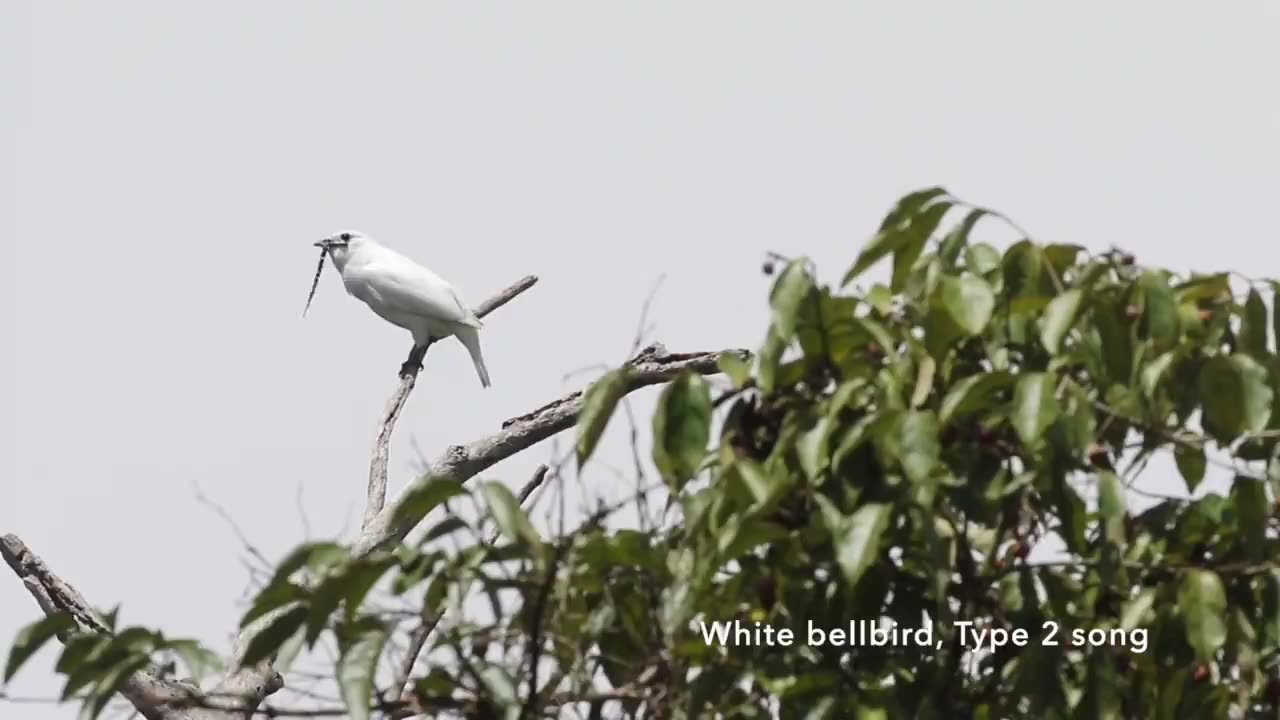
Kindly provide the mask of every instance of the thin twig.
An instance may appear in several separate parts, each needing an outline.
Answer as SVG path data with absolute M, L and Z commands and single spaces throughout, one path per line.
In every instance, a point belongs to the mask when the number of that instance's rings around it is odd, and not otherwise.
M 203 494 L 198 483 L 193 481 L 192 485 L 197 501 L 207 506 L 225 522 L 247 552 L 266 569 L 270 569 L 273 565 L 257 547 L 252 543 L 227 510 L 220 505 Z
M 413 668 L 428 638 L 443 618 L 443 611 L 423 615 L 421 623 L 412 635 L 407 653 L 403 659 L 393 686 L 397 695 L 401 697 L 402 701 L 408 702 L 412 695 L 408 687 Z M 518 494 L 518 500 L 522 505 L 544 482 L 549 470 L 548 465 L 540 464 L 529 481 Z M 486 545 L 492 547 L 498 538 L 496 533 L 487 540 Z M 392 717 L 408 717 L 392 713 Z
M 570 545 L 569 539 L 564 539 L 556 545 L 545 579 L 538 592 L 530 619 L 529 637 L 526 647 L 528 661 L 529 685 L 527 695 L 519 716 L 521 720 L 527 720 L 532 717 L 536 709 L 539 694 L 538 681 L 538 665 L 541 658 L 543 641 L 543 621 L 546 609 L 560 564 Z

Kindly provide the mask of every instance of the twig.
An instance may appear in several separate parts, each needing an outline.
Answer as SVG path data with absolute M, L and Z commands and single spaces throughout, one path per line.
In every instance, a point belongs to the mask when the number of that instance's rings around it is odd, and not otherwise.
M 197 501 L 207 506 L 225 522 L 247 552 L 262 565 L 262 569 L 270 569 L 273 565 L 257 547 L 251 542 L 235 520 L 223 507 L 203 494 L 198 483 L 193 482 L 192 485 Z
M 518 495 L 518 500 L 522 504 L 542 485 L 549 471 L 549 467 L 542 463 L 535 471 L 532 477 L 521 490 Z
M 367 496 L 367 504 L 362 523 L 362 529 L 368 526 L 385 506 L 390 441 L 395 425 L 416 382 L 416 378 L 422 367 L 421 363 L 426 352 L 438 339 L 433 337 L 426 345 L 412 349 L 407 360 L 401 368 L 400 381 L 385 409 L 375 444 L 370 467 Z M 475 311 L 477 317 L 482 318 L 493 312 L 536 284 L 538 278 L 530 274 L 480 305 Z
M 304 540 L 310 541 L 312 534 L 309 518 L 306 511 L 304 500 L 304 485 L 301 480 L 297 485 L 295 496 L 295 504 L 303 530 Z
M 635 356 L 641 348 L 644 336 L 648 333 L 651 328 L 647 325 L 649 312 L 659 290 L 665 280 L 665 274 L 658 277 L 651 288 L 642 306 L 637 329 L 630 352 L 630 356 Z
M 412 636 L 409 647 L 400 667 L 393 686 L 397 695 L 406 703 L 413 697 L 407 686 L 414 666 L 428 638 L 443 618 L 443 611 L 423 616 L 421 623 Z M 523 505 L 536 489 L 542 485 L 549 471 L 548 465 L 540 464 L 529 481 L 521 490 L 518 496 L 519 502 Z M 485 542 L 489 547 L 495 544 L 499 534 L 495 534 Z M 391 718 L 402 718 L 410 716 L 392 712 Z
M 565 539 L 557 544 L 545 579 L 538 592 L 530 619 L 529 638 L 526 645 L 526 651 L 528 658 L 529 685 L 527 695 L 519 716 L 520 720 L 529 720 L 535 711 L 539 694 L 538 681 L 538 665 L 541 658 L 543 639 L 542 630 L 546 607 L 562 560 L 570 545 L 569 539 Z

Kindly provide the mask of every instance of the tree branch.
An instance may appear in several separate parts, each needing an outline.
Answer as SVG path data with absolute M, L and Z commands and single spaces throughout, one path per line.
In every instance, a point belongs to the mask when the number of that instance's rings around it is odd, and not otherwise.
M 402 662 L 393 684 L 394 691 L 406 705 L 404 709 L 390 714 L 392 720 L 401 720 L 412 715 L 413 711 L 409 703 L 413 700 L 413 692 L 408 688 L 413 669 L 429 637 L 443 617 L 443 610 L 428 615 L 424 614 L 420 624 L 411 637 L 408 651 Z M 521 490 L 517 498 L 522 505 L 544 481 L 550 469 L 546 464 L 540 464 L 531 478 Z M 487 541 L 487 545 L 494 546 L 499 536 L 496 532 Z
M 413 483 L 405 490 L 401 497 L 430 482 L 445 479 L 464 483 L 497 463 L 574 425 L 583 405 L 583 391 L 577 391 L 526 414 L 504 421 L 501 431 L 464 446 L 451 446 Z M 647 347 L 627 365 L 627 394 L 644 387 L 663 383 L 686 371 L 702 374 L 718 373 L 720 356 L 728 354 L 746 357 L 746 350 L 730 350 L 672 354 L 659 343 Z M 362 557 L 404 539 L 417 525 L 417 520 L 401 523 L 395 521 L 396 504 L 383 509 L 364 529 L 352 548 L 353 556 Z
M 75 620 L 79 633 L 94 634 L 111 634 L 111 631 L 96 611 L 74 587 L 59 577 L 15 534 L 7 534 L 0 538 L 0 554 L 22 582 L 46 615 L 65 613 Z M 120 692 L 146 720 L 176 720 L 187 717 L 178 707 L 191 698 L 191 691 L 188 687 L 162 679 L 151 667 L 134 673 L 126 682 Z M 65 634 L 58 638 L 64 642 L 70 637 Z
M 362 524 L 362 529 L 369 525 L 385 505 L 390 440 L 396 423 L 416 382 L 416 378 L 422 367 L 422 361 L 427 351 L 438 339 L 433 337 L 425 346 L 411 349 L 409 357 L 401 368 L 399 385 L 386 405 L 371 460 L 368 484 L 367 505 Z M 483 318 L 533 286 L 538 280 L 537 276 L 529 275 L 487 300 L 474 310 L 477 318 Z
M 237 635 L 229 668 L 222 680 L 202 697 L 192 698 L 191 689 L 140 671 L 129 680 L 123 693 L 148 720 L 238 720 L 258 713 L 261 702 L 284 685 L 268 659 L 252 667 L 240 667 L 250 639 L 278 615 L 268 612 Z M 583 406 L 583 391 L 578 391 L 503 423 L 500 431 L 466 445 L 449 447 L 400 497 L 433 480 L 448 479 L 464 483 L 497 463 L 573 426 Z M 87 630 L 101 632 L 105 626 L 78 592 L 52 574 L 14 535 L 3 537 L 4 556 L 46 612 L 70 611 Z M 659 344 L 652 344 L 627 364 L 627 392 L 665 382 L 684 372 L 711 374 L 719 372 L 719 360 L 725 353 L 745 357 L 747 351 L 735 350 L 673 354 Z M 419 521 L 395 522 L 395 504 L 381 509 L 363 529 L 351 551 L 359 558 L 404 539 Z M 382 492 L 385 498 L 385 474 Z

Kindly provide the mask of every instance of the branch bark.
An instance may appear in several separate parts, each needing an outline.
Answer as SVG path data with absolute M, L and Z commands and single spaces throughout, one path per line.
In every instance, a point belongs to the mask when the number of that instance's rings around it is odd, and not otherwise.
M 399 385 L 386 405 L 372 456 L 368 481 L 367 504 L 361 528 L 367 527 L 385 506 L 390 440 L 396 423 L 415 385 L 417 376 L 422 368 L 422 361 L 427 351 L 438 339 L 433 337 L 425 346 L 413 348 L 401 369 Z M 480 305 L 475 311 L 476 317 L 483 318 L 533 286 L 539 279 L 530 274 Z
M 65 612 L 75 620 L 79 633 L 110 633 L 110 629 L 96 611 L 72 585 L 59 577 L 17 535 L 7 534 L 0 538 L 0 554 L 19 578 L 45 614 L 52 615 Z M 161 678 L 152 667 L 137 672 L 127 679 L 121 693 L 146 720 L 185 720 L 189 717 L 180 706 L 191 699 L 191 688 Z M 65 642 L 68 637 L 59 637 Z
M 464 483 L 497 463 L 574 425 L 583 407 L 584 391 L 577 391 L 530 412 L 505 421 L 500 431 L 464 446 L 451 446 L 431 464 L 428 470 L 406 489 L 401 497 L 432 481 L 446 479 Z M 627 366 L 627 394 L 641 388 L 666 382 L 686 371 L 702 374 L 718 374 L 720 357 L 727 354 L 747 357 L 747 351 L 738 349 L 689 353 L 670 353 L 659 343 L 644 348 Z M 365 527 L 351 550 L 356 557 L 363 557 L 402 540 L 416 527 L 418 521 L 395 522 L 395 504 L 379 512 Z

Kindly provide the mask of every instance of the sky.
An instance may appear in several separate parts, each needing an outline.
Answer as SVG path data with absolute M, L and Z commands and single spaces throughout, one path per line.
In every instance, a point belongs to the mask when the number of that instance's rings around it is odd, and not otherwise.
M 898 196 L 932 184 L 1011 215 L 1039 241 L 1126 248 L 1148 265 L 1280 275 L 1273 216 L 1280 179 L 1279 5 L 1270 2 L 1077 4 L 964 3 L 566 2 L 25 2 L 0 0 L 0 267 L 0 532 L 14 532 L 98 607 L 122 606 L 121 619 L 226 647 L 247 579 L 235 533 L 199 494 L 220 506 L 260 550 L 274 560 L 305 538 L 349 537 L 360 521 L 370 446 L 410 338 L 346 296 L 330 267 L 306 320 L 300 316 L 316 260 L 315 239 L 356 228 L 424 263 L 456 285 L 472 305 L 530 272 L 540 284 L 489 318 L 481 338 L 494 387 L 482 390 L 463 347 L 452 341 L 434 347 L 392 447 L 392 493 L 410 480 L 418 460 L 497 430 L 502 422 L 579 387 L 632 349 L 645 300 L 655 288 L 645 337 L 678 351 L 757 346 L 763 337 L 768 279 L 759 270 L 766 251 L 813 257 L 826 280 L 837 279 Z M 630 462 L 625 426 L 615 423 L 582 487 L 606 496 Z M 0 576 L 0 648 L 39 612 L 20 582 Z M 61 688 L 46 650 L 7 689 L 13 696 L 50 697 Z M 553 451 L 542 445 L 483 474 L 518 488 Z M 72 706 L 0 705 L 0 718 L 74 718 Z M 1170 463 L 1151 463 L 1143 486 L 1172 493 L 1181 485 Z M 656 394 L 649 390 L 635 401 L 642 419 Z M 983 226 L 993 243 L 1008 243 L 1009 232 Z

